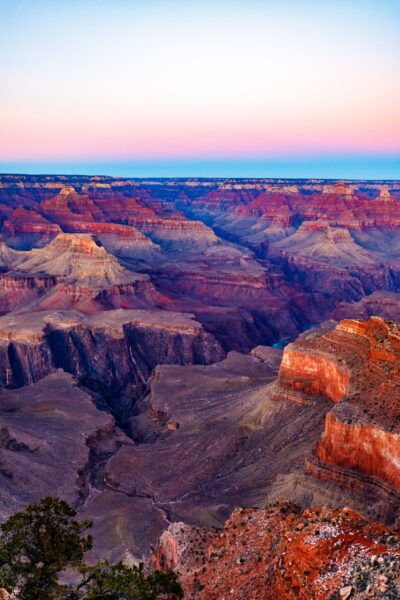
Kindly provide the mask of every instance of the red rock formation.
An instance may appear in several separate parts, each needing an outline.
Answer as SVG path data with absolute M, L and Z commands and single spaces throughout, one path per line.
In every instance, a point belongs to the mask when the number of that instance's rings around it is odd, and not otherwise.
M 57 367 L 74 374 L 83 381 L 91 382 L 95 388 L 122 390 L 129 384 L 145 383 L 156 364 L 207 364 L 220 360 L 225 354 L 213 336 L 204 331 L 200 323 L 196 322 L 191 315 L 160 311 L 118 309 L 88 316 L 73 310 L 45 311 L 7 315 L 0 318 L 0 386 L 17 387 L 36 382 Z
M 326 184 L 323 180 L 296 181 L 274 180 L 191 180 L 145 181 L 139 182 L 101 177 L 77 177 L 2 176 L 0 197 L 0 212 L 5 218 L 15 206 L 29 207 L 36 228 L 60 227 L 65 232 L 91 233 L 112 253 L 126 260 L 142 260 L 147 272 L 159 268 L 162 257 L 162 271 L 167 275 L 170 255 L 163 257 L 157 253 L 159 243 L 168 253 L 172 250 L 180 252 L 177 271 L 182 281 L 181 266 L 189 250 L 192 256 L 188 271 L 197 271 L 192 265 L 201 266 L 201 277 L 210 275 L 209 287 L 214 287 L 213 278 L 223 281 L 227 247 L 208 226 L 211 220 L 217 234 L 250 247 L 260 257 L 269 259 L 274 263 L 273 268 L 280 273 L 280 281 L 268 302 L 274 314 L 282 304 L 276 298 L 294 290 L 290 299 L 293 311 L 303 315 L 305 323 L 328 318 L 339 302 L 355 301 L 377 289 L 398 289 L 400 281 L 400 236 L 396 235 L 400 224 L 400 187 L 397 182 L 335 182 Z M 18 213 L 13 217 L 19 224 L 21 232 L 33 227 L 24 223 L 26 212 Z M 20 246 L 27 243 L 27 232 L 23 235 L 16 232 L 11 242 Z M 243 273 L 238 256 L 232 270 Z M 12 218 L 5 225 L 6 236 L 12 227 Z M 233 286 L 226 295 L 235 295 L 237 289 Z M 209 246 L 213 248 L 213 253 L 203 254 Z M 211 261 L 218 267 L 210 270 Z M 36 240 L 41 245 L 45 237 Z M 181 294 L 187 293 L 183 284 Z M 188 216 L 176 209 L 183 209 Z M 198 216 L 207 224 L 200 223 Z
M 329 509 L 300 511 L 290 504 L 281 502 L 263 509 L 236 509 L 222 531 L 214 533 L 214 539 L 205 553 L 201 541 L 202 533 L 182 531 L 174 540 L 174 552 L 169 555 L 169 565 L 180 570 L 186 595 L 189 600 L 215 600 L 225 598 L 236 600 L 324 600 L 337 598 L 396 597 L 399 590 L 398 576 L 400 565 L 400 536 L 398 532 L 390 532 L 381 525 L 369 521 L 349 509 L 333 510 Z M 160 559 L 171 547 L 171 531 L 168 537 L 161 538 L 155 557 Z M 197 561 L 204 563 L 198 567 L 191 561 L 181 559 L 197 549 L 199 554 Z
M 51 291 L 56 285 L 57 281 L 55 277 L 38 275 L 34 276 L 15 273 L 0 274 L 0 313 L 5 314 L 16 309 L 30 304 L 40 299 Z
M 389 202 L 393 201 L 393 199 L 390 193 L 389 189 L 387 185 L 383 185 L 381 189 L 377 198 L 378 201 Z
M 145 256 L 159 249 L 153 242 L 134 227 L 115 223 L 110 223 L 79 220 L 72 220 L 74 221 L 63 222 L 63 230 L 72 233 L 85 233 L 90 234 L 103 245 L 108 250 L 115 255 L 128 258 Z
M 242 189 L 225 189 L 222 185 L 223 189 L 214 190 L 202 196 L 198 201 L 201 206 L 206 208 L 211 211 L 219 211 L 237 206 L 246 204 L 254 199 L 254 192 L 249 191 Z M 196 201 L 194 203 L 196 206 Z
M 316 452 L 318 459 L 324 463 L 330 464 L 370 475 L 378 480 L 383 480 L 396 490 L 400 490 L 400 451 L 399 434 L 385 431 L 380 426 L 361 422 L 353 424 L 355 417 L 354 413 L 346 414 L 336 414 L 332 411 L 327 416 L 324 434 L 317 446 Z M 318 475 L 318 467 L 314 472 Z M 321 477 L 325 476 L 321 472 Z
M 371 316 L 378 315 L 385 319 L 396 320 L 400 320 L 400 295 L 394 292 L 380 291 L 376 291 L 369 295 L 364 297 L 357 303 L 340 303 L 333 313 L 332 318 L 338 321 L 344 319 L 367 319 Z
M 330 353 L 316 350 L 311 353 L 303 348 L 300 343 L 295 342 L 286 347 L 283 356 L 279 373 L 278 382 L 284 388 L 288 388 L 294 392 L 300 392 L 299 398 L 309 395 L 312 396 L 325 396 L 331 399 L 335 403 L 343 399 L 349 389 L 350 371 L 348 367 Z
M 29 310 L 77 309 L 85 313 L 94 313 L 115 308 L 142 308 L 168 306 L 171 301 L 157 290 L 147 275 L 133 272 L 123 267 L 114 256 L 87 234 L 67 234 L 61 233 L 45 248 L 38 248 L 28 252 L 17 252 L 2 244 L 0 248 L 0 259 L 4 264 L 4 269 L 11 269 L 5 274 L 0 275 L 0 311 L 7 312 L 13 309 L 22 309 L 29 306 Z M 123 233 L 131 234 L 130 228 L 116 225 L 117 235 L 109 234 L 114 226 L 108 224 L 104 224 L 104 235 L 100 236 L 108 246 L 113 248 L 116 254 L 131 257 L 135 254 L 142 257 L 154 251 L 152 243 L 146 239 L 142 245 L 141 233 L 137 235 L 139 247 L 132 247 L 131 239 L 126 246 L 118 228 L 122 227 Z
M 315 450 L 315 457 L 308 465 L 308 471 L 317 476 L 346 484 L 346 471 L 348 471 L 348 485 L 353 486 L 358 474 L 361 489 L 365 483 L 391 489 L 394 497 L 400 492 L 400 331 L 397 324 L 372 316 L 367 322 L 343 321 L 333 330 L 319 337 L 309 336 L 289 345 L 285 350 L 279 374 L 277 395 L 282 392 L 292 399 L 304 402 L 323 396 L 331 399 L 337 405 L 327 414 L 325 430 Z M 336 466 L 339 472 L 335 476 Z
M 216 529 L 210 529 L 190 526 L 182 522 L 175 522 L 170 524 L 167 530 L 165 530 L 159 540 L 156 551 L 152 554 L 149 561 L 155 569 L 164 570 L 174 570 L 180 573 L 187 573 L 201 567 L 208 547 L 215 537 L 216 533 Z
M 102 220 L 102 212 L 90 198 L 87 194 L 79 194 L 73 186 L 63 186 L 60 193 L 48 200 L 42 202 L 40 207 L 43 214 L 51 220 L 60 224 L 65 232 L 64 226 L 67 227 L 69 222 L 73 222 L 77 220 L 85 221 Z
M 69 234 L 61 233 L 49 245 L 44 248 L 33 250 L 29 253 L 22 253 L 16 261 L 14 268 L 20 272 L 32 274 L 45 274 L 55 276 L 68 282 L 84 285 L 89 285 L 94 289 L 104 288 L 111 285 L 129 283 L 137 279 L 146 280 L 146 276 L 133 273 L 124 268 L 113 255 L 107 252 L 103 247 L 99 246 L 91 236 L 83 234 Z
M 3 226 L 3 236 L 8 245 L 19 250 L 27 250 L 33 247 L 41 247 L 47 244 L 62 231 L 59 225 L 52 223 L 47 220 L 40 214 L 18 206 L 12 213 Z
M 287 226 L 291 225 L 291 217 L 292 213 L 287 194 L 280 192 L 274 192 L 272 193 L 262 193 L 249 203 L 243 206 L 237 208 L 236 213 L 238 215 L 246 216 L 253 215 L 261 217 L 267 221 L 274 221 L 276 220 Z
M 348 185 L 343 181 L 339 181 L 331 185 L 328 184 L 323 187 L 322 194 L 326 195 L 343 196 L 354 196 L 354 191 L 352 187 Z

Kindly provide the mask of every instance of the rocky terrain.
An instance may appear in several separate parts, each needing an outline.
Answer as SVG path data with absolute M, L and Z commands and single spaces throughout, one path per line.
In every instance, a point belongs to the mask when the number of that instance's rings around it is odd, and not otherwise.
M 263 509 L 235 509 L 222 530 L 190 528 L 182 523 L 173 524 L 162 536 L 152 558 L 153 563 L 158 567 L 173 567 L 181 572 L 186 597 L 193 600 L 218 600 L 224 598 L 234 598 L 238 600 L 337 600 L 377 598 L 396 599 L 400 593 L 400 535 L 389 531 L 380 524 L 368 521 L 355 512 L 348 509 L 299 510 L 296 506 L 280 501 Z
M 181 568 L 187 592 L 197 598 L 338 598 L 397 597 L 400 499 L 400 182 L 296 180 L 132 180 L 101 177 L 4 175 L 0 177 L 0 439 L 0 518 L 47 494 L 63 496 L 94 521 L 94 558 L 137 560 L 152 554 L 154 562 Z M 228 586 L 231 570 L 241 583 L 233 593 Z

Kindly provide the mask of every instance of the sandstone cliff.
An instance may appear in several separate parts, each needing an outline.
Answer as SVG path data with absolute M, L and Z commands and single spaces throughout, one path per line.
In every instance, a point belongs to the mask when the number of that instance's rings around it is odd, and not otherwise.
M 277 395 L 282 394 L 298 403 L 317 402 L 323 397 L 329 398 L 335 405 L 327 414 L 324 433 L 315 448 L 313 457 L 308 461 L 307 470 L 315 476 L 347 486 L 366 495 L 375 489 L 377 496 L 387 494 L 386 510 L 388 519 L 400 496 L 400 427 L 399 423 L 400 405 L 399 387 L 400 333 L 396 323 L 372 317 L 366 321 L 343 321 L 334 329 L 320 336 L 310 335 L 288 346 L 285 350 L 278 378 Z

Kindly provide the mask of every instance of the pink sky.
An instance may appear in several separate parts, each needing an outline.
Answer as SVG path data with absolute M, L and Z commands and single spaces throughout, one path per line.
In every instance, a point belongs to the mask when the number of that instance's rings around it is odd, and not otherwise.
M 0 25 L 1 86 L 0 103 L 0 161 L 197 157 L 253 157 L 319 153 L 400 154 L 400 80 L 398 73 L 400 46 L 398 4 L 386 0 L 381 3 L 357 0 L 333 3 L 302 0 L 294 4 L 286 1 L 201 3 L 151 0 L 147 4 L 118 0 L 112 5 L 83 0 L 72 9 L 70 2 L 0 2 L 7 7 Z

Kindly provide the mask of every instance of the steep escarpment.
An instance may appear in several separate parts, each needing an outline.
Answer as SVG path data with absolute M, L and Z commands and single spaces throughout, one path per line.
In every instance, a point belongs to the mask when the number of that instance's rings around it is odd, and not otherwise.
M 126 353 L 116 355 L 118 321 L 117 317 L 107 324 L 107 352 L 100 344 L 100 335 L 92 322 L 92 335 L 98 342 L 97 355 L 95 346 L 89 347 L 93 377 L 96 362 L 100 362 L 96 375 L 102 378 L 103 387 L 89 397 L 87 388 L 81 392 L 70 377 L 58 370 L 32 384 L 16 390 L 3 391 L 0 414 L 10 415 L 25 431 L 42 428 L 40 442 L 23 437 L 8 425 L 8 437 L 2 436 L 10 449 L 2 477 L 13 471 L 16 475 L 7 479 L 10 511 L 18 509 L 25 501 L 40 499 L 40 494 L 49 493 L 46 486 L 54 470 L 60 467 L 51 493 L 73 500 L 81 516 L 94 520 L 95 545 L 92 557 L 131 560 L 143 558 L 172 520 L 186 520 L 198 526 L 222 525 L 235 504 L 262 502 L 265 495 L 263 484 L 268 448 L 260 453 L 260 433 L 241 423 L 258 406 L 276 372 L 281 351 L 268 348 L 258 348 L 257 353 L 262 359 L 232 352 L 223 362 L 207 365 L 161 365 L 156 368 L 140 399 L 132 405 L 132 395 L 118 394 L 105 400 L 108 391 L 104 386 L 112 377 L 112 369 L 101 371 L 101 360 L 114 353 L 116 369 Z M 57 454 L 48 456 L 48 465 L 39 463 L 39 458 L 50 447 L 65 448 L 65 457 L 75 456 L 87 444 L 78 427 L 79 443 L 73 449 L 74 439 L 66 432 L 69 405 L 79 418 L 87 418 L 94 426 L 98 413 L 105 422 L 114 424 L 108 412 L 112 410 L 120 423 L 123 418 L 127 435 L 115 426 L 116 436 L 106 428 L 92 433 L 86 441 L 90 451 L 84 453 L 85 462 L 74 458 L 69 466 L 68 485 L 75 472 L 80 497 L 73 496 L 75 488 L 63 489 L 62 461 Z M 31 477 L 26 467 L 21 482 L 17 478 L 21 457 L 16 451 L 23 443 L 39 454 Z M 84 417 L 76 408 L 68 386 L 62 385 L 63 378 L 71 382 L 72 390 L 77 390 L 91 402 L 93 416 Z M 182 335 L 199 328 L 198 324 L 182 321 L 182 317 L 171 315 L 170 326 Z M 61 316 L 53 315 L 53 325 L 68 332 L 73 324 L 61 323 Z M 21 408 L 17 414 L 6 400 L 10 397 L 20 398 Z M 163 330 L 153 315 L 147 315 L 149 328 Z M 15 331 L 9 324 L 8 337 L 15 340 L 19 327 L 15 322 Z M 32 328 L 30 341 L 37 344 L 38 329 Z M 33 403 L 40 396 L 36 415 Z M 43 477 L 43 483 L 36 486 L 36 477 Z M 302 417 L 310 421 L 308 410 Z M 31 483 L 28 496 L 24 491 Z M 131 349 L 134 358 L 140 354 Z M 31 455 L 26 451 L 26 463 Z M 162 345 L 157 338 L 154 345 Z M 149 348 L 144 355 L 150 357 Z
M 298 401 L 306 400 L 307 396 L 325 396 L 336 402 L 343 399 L 348 390 L 350 377 L 350 370 L 331 354 L 322 352 L 315 352 L 311 353 L 303 350 L 299 343 L 289 345 L 285 350 L 280 368 L 278 381 L 279 385 L 291 392 L 291 399 L 298 393 Z
M 294 520 L 281 539 L 273 538 L 274 553 L 299 565 L 291 571 L 277 562 L 273 583 L 277 596 L 284 598 L 291 586 L 299 593 L 314 593 L 318 584 L 306 574 L 306 552 L 297 548 L 293 557 L 289 543 L 302 523 L 313 548 L 338 541 L 323 529 L 326 518 L 335 532 L 337 512 L 300 514 L 308 507 L 348 507 L 392 524 L 399 516 L 398 364 L 400 360 L 397 325 L 374 318 L 365 323 L 346 321 L 337 326 L 328 319 L 380 316 L 400 320 L 400 183 L 306 180 L 136 180 L 101 177 L 0 176 L 0 222 L 3 229 L 0 250 L 0 387 L 7 388 L 3 396 L 22 393 L 26 408 L 40 390 L 39 412 L 54 425 L 41 421 L 43 436 L 38 452 L 58 446 L 47 462 L 36 462 L 31 481 L 26 465 L 36 451 L 38 434 L 28 433 L 28 419 L 40 419 L 19 406 L 11 425 L 12 407 L 5 417 L 0 443 L 6 457 L 2 471 L 10 511 L 48 488 L 36 482 L 54 480 L 55 491 L 69 498 L 60 474 L 53 477 L 63 442 L 74 445 L 76 439 L 63 422 L 70 391 L 79 390 L 93 407 L 80 415 L 102 425 L 81 433 L 76 455 L 68 448 L 71 465 L 66 482 L 80 514 L 95 519 L 95 557 L 131 560 L 143 557 L 165 529 L 163 562 L 181 561 L 190 570 L 203 568 L 197 557 L 182 551 L 174 538 L 201 535 L 208 542 L 236 506 L 255 507 L 284 496 L 298 503 L 302 510 L 288 509 Z M 324 573 L 322 584 L 334 575 L 322 559 L 326 548 L 315 559 L 315 572 Z M 65 394 L 58 406 L 44 402 L 49 385 Z M 243 594 L 251 588 L 252 574 L 239 570 Z M 241 554 L 233 559 L 240 569 L 248 559 Z M 255 573 L 269 578 L 257 558 Z M 334 581 L 335 585 L 354 585 L 345 577 Z M 281 351 L 266 344 L 285 348 L 277 380 Z M 65 386 L 61 377 L 72 377 L 77 381 Z M 265 528 L 281 528 L 279 519 Z M 314 518 L 316 530 L 307 528 Z
M 357 493 L 385 498 L 386 513 L 379 516 L 389 519 L 395 517 L 400 489 L 400 405 L 399 392 L 400 338 L 398 324 L 372 316 L 368 321 L 343 321 L 334 329 L 320 336 L 308 336 L 286 347 L 278 379 L 278 394 L 285 394 L 288 399 L 301 403 L 313 401 L 317 402 L 324 397 L 331 399 L 335 406 L 327 414 L 324 432 L 307 464 L 307 471 L 320 479 L 335 482 L 340 486 L 347 485 Z
M 141 397 L 136 404 L 136 412 L 126 420 L 125 430 L 138 444 L 132 447 L 123 447 L 110 459 L 104 469 L 104 482 L 117 493 L 144 495 L 152 492 L 158 504 L 164 507 L 171 521 L 182 521 L 198 527 L 222 524 L 235 506 L 262 506 L 269 494 L 275 493 L 277 479 L 283 474 L 296 473 L 304 467 L 304 457 L 309 454 L 323 432 L 325 414 L 332 404 L 323 398 L 319 404 L 303 407 L 273 396 L 273 384 L 281 350 L 263 347 L 258 349 L 253 356 L 232 352 L 218 364 L 185 366 L 163 365 L 156 367 Z M 326 495 L 337 503 L 340 499 L 330 492 Z M 306 494 L 310 502 L 310 486 Z
M 58 224 L 52 223 L 45 218 L 40 213 L 21 207 L 17 207 L 3 224 L 2 235 L 9 246 L 19 250 L 28 250 L 34 247 L 41 247 L 52 241 L 62 231 Z
M 61 368 L 75 375 L 83 382 L 90 386 L 108 393 L 122 391 L 129 384 L 145 383 L 155 365 L 165 363 L 189 364 L 194 363 L 208 364 L 222 358 L 223 352 L 217 341 L 189 316 L 176 313 L 165 313 L 161 311 L 115 310 L 86 318 L 81 312 L 69 311 L 25 313 L 20 315 L 5 316 L 0 318 L 0 350 L 2 357 L 0 372 L 0 384 L 7 387 L 16 387 L 33 383 L 55 368 Z

